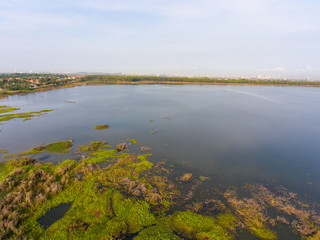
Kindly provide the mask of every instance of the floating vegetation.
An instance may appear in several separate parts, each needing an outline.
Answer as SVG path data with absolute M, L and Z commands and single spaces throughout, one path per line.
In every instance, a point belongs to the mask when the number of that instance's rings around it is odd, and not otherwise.
M 141 146 L 140 150 L 142 151 L 140 152 L 147 152 L 152 150 L 152 148 L 150 147 L 145 146 Z
M 61 154 L 70 152 L 72 145 L 73 141 L 71 140 L 66 140 L 68 141 L 55 142 L 42 146 L 34 147 L 33 149 L 22 152 L 19 154 L 14 154 L 17 155 L 25 155 L 38 154 L 43 152 L 56 153 Z M 5 155 L 4 158 L 5 158 L 9 157 Z
M 66 153 L 70 152 L 72 145 L 73 140 L 67 140 L 69 141 L 56 142 L 49 144 L 44 147 L 44 151 L 48 152 L 57 153 Z
M 204 216 L 194 213 L 186 211 L 187 212 L 178 212 L 174 214 L 173 221 L 173 226 L 174 230 L 181 234 L 181 235 L 190 239 L 196 239 L 203 240 L 201 239 L 216 240 L 227 240 L 234 239 L 234 237 L 228 233 L 228 228 L 237 226 L 233 220 L 234 219 L 232 215 L 226 217 L 231 218 L 226 225 L 219 225 L 219 221 L 212 217 Z
M 17 118 L 22 118 L 27 119 L 29 120 L 30 118 L 44 115 L 53 110 L 43 110 L 39 111 L 23 113 L 18 113 L 6 114 L 0 115 L 0 122 L 4 121 L 8 121 Z
M 24 155 L 48 151 L 66 153 L 72 146 L 72 140 L 43 145 L 13 156 L 6 162 L 0 162 L 0 239 L 124 239 L 131 236 L 134 240 L 153 239 L 166 239 L 231 240 L 237 238 L 238 233 L 255 236 L 261 239 L 277 239 L 277 224 L 285 224 L 305 240 L 318 240 L 320 235 L 320 217 L 317 206 L 299 201 L 297 195 L 282 187 L 272 188 L 261 185 L 247 185 L 241 188 L 206 190 L 211 193 L 210 198 L 204 196 L 197 200 L 192 197 L 194 193 L 207 177 L 189 173 L 175 178 L 173 166 L 164 161 L 153 163 L 147 160 L 149 155 L 136 155 L 110 148 L 105 141 L 90 142 L 90 144 L 79 146 L 78 152 L 83 157 L 78 160 L 66 160 L 57 165 L 42 162 Z M 128 140 L 122 143 L 122 150 L 136 141 Z M 47 222 L 46 218 L 55 215 L 55 219 Z M 273 213 L 268 213 L 271 208 Z M 59 210 L 59 214 L 53 214 Z
M 75 103 L 75 101 L 67 100 L 63 102 L 70 103 Z
M 109 127 L 109 125 L 95 125 L 94 128 L 96 130 L 102 130 L 110 128 Z
M 5 149 L 0 149 L 0 153 L 6 153 L 9 152 Z
M 116 147 L 117 150 L 120 151 L 124 150 L 131 146 L 132 142 L 128 141 L 130 142 L 125 142 L 119 143 Z
M 79 147 L 79 151 L 81 152 L 92 151 L 96 151 L 101 149 L 102 148 L 106 148 L 111 146 L 105 145 L 108 143 L 105 141 L 95 141 L 93 142 L 92 142 L 88 145 L 80 145 Z
M 138 144 L 137 140 L 135 139 L 130 139 L 129 141 L 133 144 Z
M 161 240 L 165 239 L 176 240 L 181 240 L 181 238 L 175 234 L 174 234 L 173 230 L 167 227 L 156 225 L 157 226 L 152 226 L 145 229 L 140 232 L 139 235 L 133 238 L 135 240 Z
M 182 177 L 181 176 L 179 180 L 182 181 L 186 181 L 184 182 L 190 181 L 193 176 L 193 174 L 191 173 L 185 173 Z
M 0 114 L 14 111 L 19 110 L 21 109 L 19 108 L 13 108 L 9 106 L 1 105 L 0 106 Z
M 200 177 L 199 175 L 199 179 L 202 181 L 205 181 L 210 180 L 210 177 L 206 177 L 201 175 Z

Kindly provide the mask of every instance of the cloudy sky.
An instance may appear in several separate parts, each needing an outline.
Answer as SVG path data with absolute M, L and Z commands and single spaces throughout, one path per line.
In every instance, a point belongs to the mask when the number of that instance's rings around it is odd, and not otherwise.
M 254 76 L 258 74 L 278 76 L 285 76 L 291 78 L 310 78 L 320 80 L 320 0 L 181 0 L 22 0 L 0 0 L 0 72 L 29 71 L 77 72 L 81 71 L 94 72 L 157 74 L 163 74 L 229 76 Z

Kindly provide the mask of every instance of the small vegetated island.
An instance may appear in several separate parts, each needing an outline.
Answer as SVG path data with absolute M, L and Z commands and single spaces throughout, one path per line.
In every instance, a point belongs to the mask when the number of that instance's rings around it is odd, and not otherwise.
M 24 94 L 29 92 L 42 91 L 59 88 L 63 88 L 91 84 L 203 84 L 226 85 L 265 85 L 288 86 L 307 86 L 320 87 L 320 81 L 272 80 L 241 79 L 228 79 L 197 77 L 176 77 L 154 76 L 147 76 L 103 75 L 74 75 L 52 74 L 40 74 L 18 73 L 13 73 L 11 74 L 0 74 L 0 97 L 5 97 L 14 94 Z
M 145 239 L 198 239 L 227 240 L 236 239 L 239 234 L 252 235 L 260 239 L 270 240 L 279 238 L 278 232 L 279 226 L 285 226 L 303 239 L 320 239 L 320 216 L 316 204 L 300 201 L 298 196 L 281 186 L 253 185 L 247 184 L 241 188 L 215 186 L 212 180 L 204 176 L 197 176 L 189 172 L 177 174 L 174 166 L 165 161 L 153 163 L 147 159 L 151 155 L 130 153 L 130 145 L 139 145 L 135 139 L 129 139 L 113 147 L 102 141 L 76 147 L 71 140 L 50 143 L 32 148 L 23 152 L 9 155 L 5 162 L 0 162 L 0 239 L 123 239 L 130 237 L 136 240 Z M 56 164 L 38 161 L 36 157 L 44 152 L 63 154 L 69 153 L 72 148 L 76 148 L 77 160 L 65 160 Z M 204 184 L 209 184 L 201 198 L 194 198 L 194 193 Z M 62 209 L 56 215 L 60 216 L 52 222 L 48 218 Z
M 25 112 L 11 113 L 18 110 L 20 110 L 20 108 L 14 108 L 9 106 L 1 105 L 0 106 L 0 123 L 14 119 L 17 119 L 22 118 L 24 122 L 25 121 L 32 119 L 30 118 L 41 116 L 46 114 L 49 112 L 54 111 L 52 110 L 44 110 L 29 112 Z

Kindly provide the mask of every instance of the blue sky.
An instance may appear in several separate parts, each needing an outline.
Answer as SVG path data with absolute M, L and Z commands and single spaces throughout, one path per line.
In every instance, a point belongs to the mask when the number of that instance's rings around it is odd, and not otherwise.
M 303 78 L 320 79 L 320 1 L 312 0 L 199 0 L 125 0 L 98 0 L 94 1 L 78 0 L 0 0 L 0 72 L 29 71 L 78 72 L 78 71 L 123 73 L 197 75 L 228 76 L 255 76 L 259 74 L 295 78 Z

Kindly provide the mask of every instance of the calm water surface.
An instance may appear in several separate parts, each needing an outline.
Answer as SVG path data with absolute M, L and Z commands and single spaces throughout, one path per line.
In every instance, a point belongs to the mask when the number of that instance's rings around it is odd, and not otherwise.
M 0 101 L 0 105 L 7 105 L 21 108 L 20 112 L 36 111 L 46 109 L 57 109 L 49 114 L 24 122 L 20 119 L 11 120 L 0 125 L 0 148 L 4 148 L 11 152 L 18 152 L 30 149 L 39 144 L 70 139 L 74 140 L 74 152 L 78 144 L 87 144 L 92 141 L 105 140 L 114 145 L 127 138 L 136 138 L 140 144 L 152 147 L 152 162 L 164 159 L 189 169 L 195 173 L 211 177 L 219 185 L 241 185 L 245 183 L 272 182 L 286 186 L 290 190 L 308 199 L 320 200 L 320 88 L 253 86 L 206 86 L 190 85 L 186 86 L 146 85 L 105 85 L 103 86 L 86 86 L 35 93 L 22 96 L 11 96 Z M 61 160 L 58 155 L 44 155 L 40 156 L 43 161 L 56 161 Z M 108 124 L 111 128 L 101 131 L 93 130 L 95 124 Z M 66 103 L 65 100 L 72 100 L 76 103 Z M 138 148 L 132 151 L 140 152 Z

